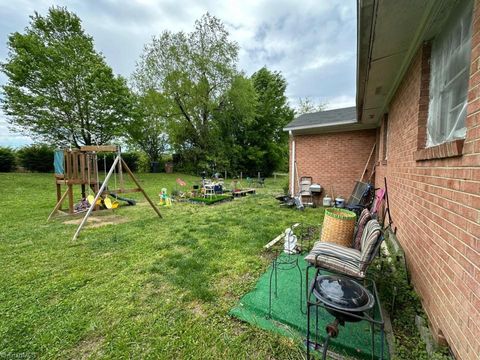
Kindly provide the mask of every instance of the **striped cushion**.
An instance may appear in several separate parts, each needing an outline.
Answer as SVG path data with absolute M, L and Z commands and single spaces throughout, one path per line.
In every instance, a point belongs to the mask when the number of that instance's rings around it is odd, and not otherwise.
M 358 220 L 357 224 L 356 233 L 354 237 L 353 248 L 359 250 L 361 250 L 361 242 L 364 229 L 366 225 L 371 219 L 371 214 L 369 210 L 368 209 L 364 209 L 361 214 Z
M 362 235 L 361 244 L 360 270 L 364 272 L 372 260 L 378 247 L 381 233 L 381 227 L 377 220 L 370 220 L 367 224 Z
M 309 254 L 304 259 L 315 266 L 320 267 L 351 276 L 359 278 L 364 278 L 365 276 L 364 272 L 360 270 L 360 261 L 361 253 L 357 250 L 332 243 L 324 242 L 316 242 L 314 246 Z

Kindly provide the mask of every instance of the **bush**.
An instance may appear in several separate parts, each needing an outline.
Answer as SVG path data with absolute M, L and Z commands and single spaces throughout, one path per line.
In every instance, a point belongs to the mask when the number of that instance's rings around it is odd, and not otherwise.
M 6 147 L 0 147 L 0 172 L 10 172 L 15 170 L 16 161 L 15 160 L 15 153 L 13 149 Z
M 137 166 L 137 171 L 142 173 L 146 173 L 150 172 L 151 167 L 149 158 L 148 157 L 144 152 L 141 152 L 137 154 L 139 155 Z
M 282 189 L 285 195 L 288 195 L 290 191 L 289 180 L 288 176 L 287 179 L 283 182 Z M 291 194 L 292 196 L 295 194 Z
M 418 295 L 409 281 L 408 273 L 403 260 L 403 251 L 396 252 L 388 239 L 391 234 L 387 232 L 386 237 L 386 243 L 390 255 L 383 254 L 376 259 L 369 269 L 369 273 L 375 281 L 379 292 L 380 300 L 390 316 L 395 336 L 395 353 L 392 359 L 399 360 L 415 359 L 422 360 L 449 360 L 447 349 L 441 348 L 431 355 L 427 353 L 426 346 L 419 333 L 414 319 L 418 315 L 425 318 L 420 299 Z
M 98 153 L 98 167 L 99 171 L 106 171 L 108 172 L 111 167 L 116 156 L 116 153 Z M 134 152 L 122 152 L 121 156 L 132 172 L 137 171 L 139 162 L 139 157 L 138 153 Z M 106 164 L 106 170 L 105 167 L 105 162 Z
M 43 144 L 36 144 L 28 146 L 22 148 L 17 152 L 18 156 L 19 164 L 27 170 L 34 172 L 53 172 L 54 151 L 50 146 Z
M 122 153 L 122 157 L 132 172 L 136 172 L 138 169 L 139 156 L 138 153 L 134 152 L 125 152 L 127 153 Z

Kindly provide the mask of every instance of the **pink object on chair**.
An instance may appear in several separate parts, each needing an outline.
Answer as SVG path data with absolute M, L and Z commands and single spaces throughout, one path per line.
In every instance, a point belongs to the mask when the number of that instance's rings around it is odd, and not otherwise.
M 374 203 L 371 212 L 372 214 L 376 214 L 378 211 L 383 201 L 385 194 L 385 190 L 380 188 L 381 189 L 378 189 L 376 193 Z

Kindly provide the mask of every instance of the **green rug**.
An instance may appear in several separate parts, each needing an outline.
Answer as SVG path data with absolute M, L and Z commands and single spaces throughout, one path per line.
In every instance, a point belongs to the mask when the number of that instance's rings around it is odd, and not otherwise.
M 231 315 L 239 319 L 269 331 L 274 331 L 283 335 L 291 337 L 303 342 L 306 338 L 307 318 L 300 309 L 300 272 L 296 267 L 278 271 L 277 298 L 273 293 L 273 287 L 274 281 L 272 281 L 272 314 L 269 318 L 269 299 L 271 267 L 261 276 L 255 288 L 244 296 L 237 305 L 230 311 Z M 346 323 L 345 326 L 340 326 L 339 337 L 330 340 L 329 350 L 341 355 L 364 359 L 372 359 L 371 335 L 370 324 L 365 321 L 354 323 Z M 332 322 L 335 318 L 322 308 L 318 308 L 319 343 L 323 343 L 326 325 Z M 303 302 L 305 295 L 305 279 L 306 263 L 302 256 L 298 255 L 298 262 L 301 272 Z M 380 357 L 380 331 L 377 326 L 375 333 L 375 359 Z M 315 307 L 311 307 L 311 329 L 314 333 L 315 319 Z M 389 359 L 386 341 L 384 347 L 384 358 Z M 313 277 L 313 268 L 309 274 L 309 280 Z M 378 310 L 374 319 L 378 319 Z M 303 304 L 305 313 L 307 305 Z

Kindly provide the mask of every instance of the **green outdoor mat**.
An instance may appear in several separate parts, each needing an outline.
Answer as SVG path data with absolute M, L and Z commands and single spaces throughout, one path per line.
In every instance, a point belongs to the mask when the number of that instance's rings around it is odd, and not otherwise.
M 301 272 L 294 266 L 284 270 L 278 269 L 277 298 L 274 294 L 274 282 L 272 277 L 272 317 L 268 316 L 269 308 L 270 278 L 272 267 L 268 268 L 258 281 L 255 288 L 244 296 L 237 305 L 230 311 L 231 315 L 239 319 L 269 331 L 274 331 L 283 335 L 291 337 L 303 342 L 306 338 L 307 318 L 300 308 L 303 304 L 303 312 L 306 312 L 305 295 L 305 281 L 306 263 L 301 255 L 296 255 Z M 372 359 L 372 353 L 370 323 L 365 321 L 355 323 L 347 322 L 344 326 L 340 326 L 338 337 L 329 341 L 329 350 L 341 355 L 364 359 Z M 318 308 L 318 315 L 319 343 L 323 343 L 326 325 L 334 321 L 334 317 L 322 308 Z M 376 326 L 375 335 L 375 359 L 380 357 L 380 329 Z M 311 307 L 311 329 L 314 334 L 315 327 L 315 307 Z M 384 347 L 384 359 L 389 359 L 386 341 Z M 302 283 L 302 304 L 300 300 L 300 278 Z M 314 269 L 310 269 L 309 280 L 314 276 Z M 377 308 L 375 319 L 379 319 Z

